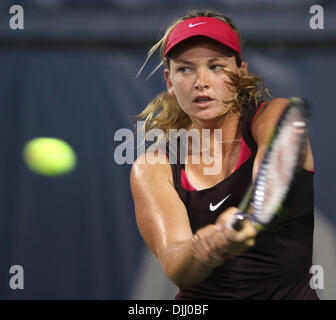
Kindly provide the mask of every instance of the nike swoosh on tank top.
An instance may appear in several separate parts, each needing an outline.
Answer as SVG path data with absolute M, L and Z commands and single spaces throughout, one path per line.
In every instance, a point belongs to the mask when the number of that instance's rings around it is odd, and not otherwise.
M 277 218 L 269 229 L 261 232 L 257 235 L 255 245 L 243 254 L 227 261 L 224 265 L 214 269 L 207 279 L 202 282 L 179 291 L 175 299 L 318 299 L 315 290 L 310 288 L 309 283 L 311 276 L 309 272 L 312 264 L 313 231 L 314 223 L 314 206 L 313 171 L 300 170 L 294 179 L 293 186 L 286 199 L 284 206 L 288 214 L 281 218 Z M 252 169 L 257 150 L 257 145 L 251 134 L 251 124 L 256 114 L 263 105 L 249 106 L 242 118 L 242 135 L 240 156 L 233 173 L 211 188 L 196 190 L 187 179 L 184 165 L 180 160 L 179 143 L 176 151 L 167 145 L 166 152 L 170 160 L 175 188 L 187 210 L 193 233 L 204 226 L 214 223 L 220 214 L 229 207 L 233 206 L 238 207 L 252 179 Z M 214 211 L 209 210 L 209 203 L 217 204 L 230 194 L 230 196 Z

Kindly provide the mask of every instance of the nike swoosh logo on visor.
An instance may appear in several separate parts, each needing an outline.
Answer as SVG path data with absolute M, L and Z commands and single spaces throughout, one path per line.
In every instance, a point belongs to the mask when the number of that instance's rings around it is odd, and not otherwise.
M 199 22 L 201 23 L 197 23 L 193 24 L 191 22 L 189 25 L 190 28 L 197 26 L 198 25 L 205 24 L 208 22 Z
M 212 210 L 212 212 L 216 210 L 229 198 L 230 194 L 227 196 L 221 201 L 217 204 L 216 205 L 212 205 L 212 203 L 210 203 L 209 208 L 211 212 Z

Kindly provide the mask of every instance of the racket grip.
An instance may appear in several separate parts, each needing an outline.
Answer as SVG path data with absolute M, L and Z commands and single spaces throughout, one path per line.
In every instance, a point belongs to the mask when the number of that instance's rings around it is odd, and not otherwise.
M 241 212 L 237 212 L 235 215 L 235 220 L 232 225 L 232 228 L 236 231 L 240 231 L 243 227 L 243 222 L 246 218 L 246 214 L 245 214 Z

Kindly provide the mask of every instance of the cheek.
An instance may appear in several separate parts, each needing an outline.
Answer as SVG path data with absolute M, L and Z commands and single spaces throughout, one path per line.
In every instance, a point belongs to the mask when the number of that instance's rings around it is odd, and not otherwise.
M 184 112 L 188 114 L 189 107 L 188 107 L 190 103 L 190 96 L 191 96 L 188 90 L 185 86 L 181 86 L 177 85 L 178 86 L 174 86 L 174 94 L 177 101 L 180 107 Z
M 181 99 L 186 99 L 190 93 L 190 86 L 189 86 L 187 81 L 179 79 L 176 79 L 173 83 L 172 81 L 173 86 L 172 87 L 175 95 L 178 100 Z
M 185 91 L 180 89 L 182 88 L 179 88 L 174 91 L 175 92 L 175 96 L 178 103 L 182 109 L 186 112 L 186 110 L 188 99 L 188 95 L 184 92 Z
M 220 92 L 227 94 L 232 92 L 234 89 L 232 85 L 231 84 L 232 82 L 229 76 L 225 74 L 221 77 L 220 81 L 218 81 L 218 78 L 216 82 L 215 81 L 216 87 L 216 89 L 220 90 Z

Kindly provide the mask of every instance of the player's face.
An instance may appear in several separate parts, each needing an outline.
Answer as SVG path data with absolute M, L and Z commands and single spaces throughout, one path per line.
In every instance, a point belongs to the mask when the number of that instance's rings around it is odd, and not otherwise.
M 244 62 L 239 69 L 236 62 L 235 57 L 231 50 L 213 40 L 205 38 L 194 38 L 184 42 L 174 50 L 172 58 L 170 60 L 170 68 L 165 70 L 165 77 L 169 94 L 175 95 L 180 106 L 189 116 L 195 122 L 205 122 L 219 117 L 225 113 L 227 109 L 225 101 L 231 100 L 234 94 L 232 88 L 227 82 L 230 82 L 229 76 L 223 71 L 239 72 L 237 71 L 242 68 L 246 73 L 246 65 Z

